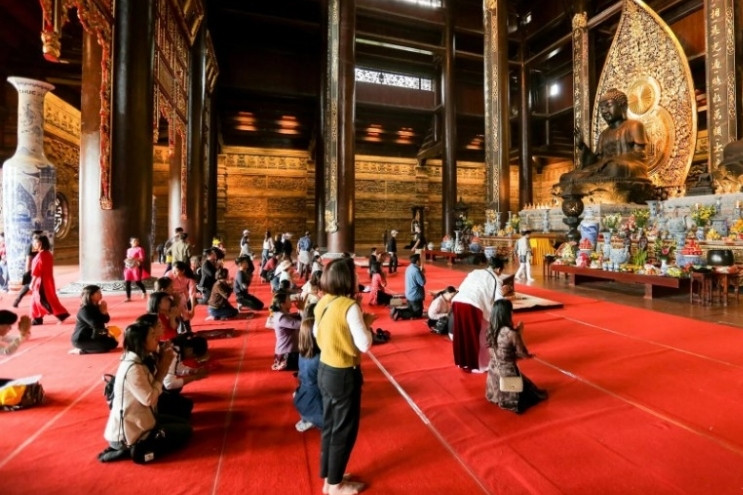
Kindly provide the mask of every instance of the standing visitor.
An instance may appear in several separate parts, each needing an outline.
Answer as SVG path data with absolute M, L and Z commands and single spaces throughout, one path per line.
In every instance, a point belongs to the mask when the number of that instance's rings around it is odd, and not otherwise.
M 32 279 L 30 285 L 33 296 L 31 308 L 32 325 L 42 325 L 44 314 L 53 314 L 61 323 L 70 316 L 57 297 L 53 271 L 53 257 L 50 242 L 46 235 L 36 236 L 33 242 L 38 253 L 33 260 L 31 268 Z
M 250 231 L 246 229 L 244 229 L 242 235 L 240 242 L 240 247 L 239 256 L 245 256 L 251 254 L 249 237 Z
M 313 333 L 321 351 L 318 369 L 318 384 L 323 398 L 323 426 L 321 442 L 321 460 L 320 475 L 324 480 L 323 493 L 334 495 L 354 495 L 364 488 L 364 484 L 345 479 L 346 468 L 358 434 L 361 409 L 361 390 L 363 378 L 360 366 L 362 353 L 368 352 L 372 344 L 372 335 L 369 329 L 375 318 L 373 314 L 363 313 L 354 296 L 357 286 L 355 274 L 346 260 L 341 258 L 332 261 L 323 274 L 320 285 L 325 293 L 315 308 L 315 322 Z
M 274 243 L 270 231 L 266 231 L 264 237 L 262 245 L 261 264 L 262 268 L 268 260 L 271 255 L 274 251 Z
M 143 270 L 142 266 L 145 260 L 145 251 L 140 245 L 139 239 L 133 236 L 130 240 L 130 246 L 127 250 L 124 262 L 124 274 L 126 297 L 126 302 L 131 301 L 131 286 L 133 281 L 142 292 L 142 299 L 146 298 L 146 289 L 142 281 L 143 277 Z
M 531 231 L 526 230 L 518 240 L 515 247 L 515 252 L 519 262 L 519 267 L 515 275 L 515 280 L 521 280 L 525 279 L 529 282 L 535 281 L 534 280 L 531 275 L 531 270 L 532 252 L 530 242 L 530 237 Z
M 297 244 L 297 249 L 298 253 L 297 264 L 298 276 L 308 282 L 311 272 L 311 268 L 312 258 L 311 253 L 312 243 L 309 231 L 305 231 L 304 236 L 300 238 Z
M 482 373 L 486 371 L 490 360 L 486 339 L 486 335 L 494 302 L 504 297 L 509 291 L 503 283 L 500 277 L 503 269 L 503 261 L 494 256 L 489 259 L 489 268 L 475 270 L 469 273 L 459 287 L 459 291 L 452 300 L 453 342 L 454 361 L 456 365 L 468 372 Z
M 390 237 L 387 242 L 386 249 L 390 257 L 388 271 L 388 273 L 392 274 L 397 272 L 398 263 L 397 250 L 397 239 L 398 231 L 393 229 L 390 233 Z
M 31 275 L 31 266 L 34 259 L 38 252 L 36 248 L 35 239 L 44 233 L 40 229 L 33 232 L 26 257 L 25 264 L 25 271 L 22 277 L 22 287 L 13 303 L 13 307 L 17 308 L 25 295 L 31 291 L 30 285 L 32 276 Z

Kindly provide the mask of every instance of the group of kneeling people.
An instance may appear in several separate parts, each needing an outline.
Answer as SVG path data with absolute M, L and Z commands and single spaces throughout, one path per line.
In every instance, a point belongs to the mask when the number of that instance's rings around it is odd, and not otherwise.
M 207 343 L 204 338 L 186 332 L 166 340 L 161 317 L 155 313 L 146 313 L 125 329 L 123 341 L 124 354 L 114 377 L 110 377 L 107 393 L 110 410 L 104 433 L 108 446 L 98 457 L 103 462 L 129 458 L 138 463 L 149 462 L 183 446 L 191 436 L 192 428 L 189 422 L 193 405 L 192 400 L 181 395 L 181 390 L 185 384 L 207 377 L 206 368 L 200 365 L 208 356 Z

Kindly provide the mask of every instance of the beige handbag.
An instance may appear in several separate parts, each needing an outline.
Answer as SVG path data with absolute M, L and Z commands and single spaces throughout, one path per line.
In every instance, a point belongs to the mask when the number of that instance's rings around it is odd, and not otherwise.
M 505 392 L 513 392 L 517 393 L 523 391 L 523 380 L 522 376 L 518 375 L 519 376 L 500 376 L 499 383 L 499 387 L 500 391 Z

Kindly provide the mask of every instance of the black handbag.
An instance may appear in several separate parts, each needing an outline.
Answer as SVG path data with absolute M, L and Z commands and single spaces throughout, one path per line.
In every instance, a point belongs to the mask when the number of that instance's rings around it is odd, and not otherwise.
M 141 439 L 131 446 L 130 450 L 130 454 L 133 461 L 138 464 L 143 464 L 151 462 L 159 458 L 163 453 L 163 440 L 165 436 L 165 432 L 161 429 L 158 429 L 150 431 L 146 438 Z

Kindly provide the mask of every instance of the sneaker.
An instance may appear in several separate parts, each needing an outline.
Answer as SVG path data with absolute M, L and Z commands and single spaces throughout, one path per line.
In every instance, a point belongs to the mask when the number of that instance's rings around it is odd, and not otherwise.
M 314 427 L 314 425 L 310 422 L 303 419 L 300 419 L 295 425 L 295 429 L 299 432 L 304 432 Z

